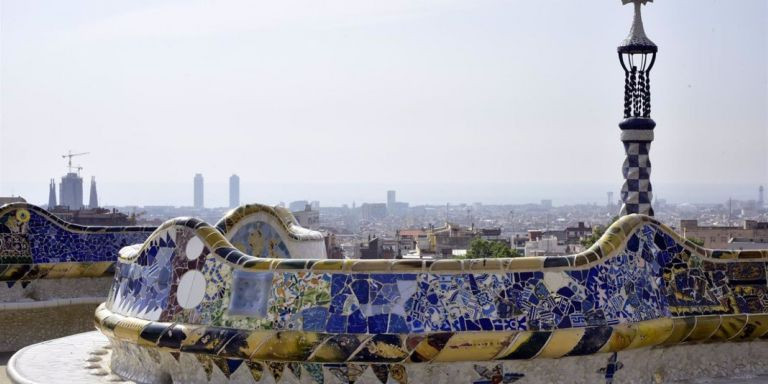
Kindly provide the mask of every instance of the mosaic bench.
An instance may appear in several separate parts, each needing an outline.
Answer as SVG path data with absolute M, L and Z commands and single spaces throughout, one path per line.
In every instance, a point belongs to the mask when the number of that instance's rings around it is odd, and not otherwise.
M 650 378 L 675 376 L 646 366 L 631 367 L 627 359 L 619 360 L 617 353 L 667 353 L 665 360 L 687 356 L 708 356 L 735 343 L 699 344 L 740 340 L 754 358 L 768 350 L 759 340 L 768 333 L 766 266 L 768 251 L 711 251 L 686 241 L 654 218 L 629 214 L 613 224 L 593 247 L 580 254 L 562 257 L 462 260 L 325 260 L 316 247 L 303 259 L 288 243 L 297 241 L 318 242 L 313 233 L 294 227 L 290 217 L 262 206 L 250 206 L 214 227 L 194 218 L 167 221 L 141 245 L 121 250 L 108 300 L 96 310 L 95 325 L 112 343 L 111 370 L 125 378 L 142 382 L 404 382 L 445 382 L 506 383 L 554 373 L 532 362 L 553 361 L 576 370 L 601 365 L 591 373 L 609 383 L 620 368 L 648 382 Z M 243 219 L 256 211 L 285 219 L 266 223 L 262 219 L 244 225 Z M 698 371 L 719 369 L 714 356 L 708 366 L 699 363 Z
M 49 212 L 34 205 L 23 203 L 12 203 L 0 206 L 0 281 L 5 281 L 9 288 L 18 282 L 26 287 L 31 281 L 40 279 L 88 277 L 98 277 L 110 274 L 114 266 L 117 252 L 125 246 L 144 242 L 156 227 L 132 226 L 84 226 L 63 221 Z
M 96 277 L 112 275 L 118 252 L 124 247 L 143 243 L 157 228 L 148 226 L 85 226 L 66 222 L 40 207 L 25 203 L 14 203 L 0 206 L 0 281 L 5 281 L 9 288 L 18 283 L 25 287 L 32 281 L 43 279 Z M 246 205 L 231 211 L 215 225 L 230 242 L 246 252 L 263 257 L 290 258 L 290 254 L 299 254 L 306 258 L 325 258 L 323 234 L 300 227 L 289 211 L 282 208 L 259 205 Z M 286 233 L 285 240 L 280 240 L 273 228 L 280 228 Z M 258 252 L 254 252 L 254 247 L 258 247 Z
M 0 288 L 0 327 L 3 331 L 0 340 L 0 351 L 11 351 L 32 343 L 88 330 L 93 311 L 98 304 L 103 302 L 109 289 L 119 250 L 127 246 L 143 243 L 157 227 L 138 226 L 84 226 L 65 222 L 42 208 L 27 203 L 14 203 L 0 207 L 0 280 L 5 283 Z M 267 257 L 290 257 L 291 253 L 318 258 L 325 257 L 324 239 L 320 233 L 299 227 L 290 212 L 285 209 L 255 205 L 241 207 L 230 212 L 217 224 L 217 228 L 232 242 L 245 251 Z M 275 241 L 276 235 L 272 227 L 283 229 L 287 235 L 285 241 Z M 59 320 L 54 324 L 39 323 L 31 320 L 55 316 Z
M 155 228 L 151 227 L 88 227 L 65 222 L 45 210 L 23 202 L 0 206 L 0 286 L 0 351 L 12 351 L 32 343 L 88 330 L 88 323 L 96 306 L 104 301 L 111 282 L 111 276 L 116 260 L 116 253 L 124 246 L 145 241 Z M 38 321 L 55 317 L 55 322 Z
M 65 222 L 45 210 L 31 204 L 15 203 L 0 206 L 0 351 L 14 351 L 28 344 L 89 330 L 88 323 L 97 305 L 104 301 L 111 282 L 111 275 L 117 260 L 115 255 L 122 247 L 146 240 L 155 228 L 151 227 L 89 227 Z M 56 318 L 55 322 L 39 321 Z

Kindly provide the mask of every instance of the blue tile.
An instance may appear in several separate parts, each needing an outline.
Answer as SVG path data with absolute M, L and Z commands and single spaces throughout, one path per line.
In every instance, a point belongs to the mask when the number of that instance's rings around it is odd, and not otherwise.
M 326 326 L 326 331 L 332 333 L 346 333 L 346 316 L 335 314 L 331 314 L 328 319 Z
M 369 300 L 369 284 L 368 280 L 357 280 L 352 282 L 351 288 L 357 298 L 360 305 L 368 304 Z
M 410 331 L 404 318 L 400 315 L 392 314 L 390 316 L 388 333 L 409 333 Z
M 368 325 L 367 321 L 365 317 L 359 309 L 349 315 L 348 319 L 347 332 L 350 333 L 366 333 L 368 329 Z
M 375 334 L 380 333 L 387 333 L 389 314 L 378 314 L 380 315 L 375 315 L 368 317 L 368 327 L 369 333 Z
M 304 331 L 321 332 L 325 331 L 329 313 L 327 308 L 321 307 L 312 307 L 302 311 L 302 328 Z

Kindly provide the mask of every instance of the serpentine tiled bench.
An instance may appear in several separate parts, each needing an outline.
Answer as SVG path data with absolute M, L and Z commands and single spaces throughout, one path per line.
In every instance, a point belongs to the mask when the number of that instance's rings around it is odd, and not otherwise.
M 31 282 L 40 279 L 86 277 L 100 277 L 110 273 L 116 261 L 116 253 L 124 246 L 142 242 L 154 231 L 156 227 L 128 226 L 85 226 L 65 222 L 42 208 L 27 203 L 14 203 L 0 206 L 0 281 L 6 281 L 9 288 L 17 283 L 26 286 Z
M 511 382 L 546 373 L 536 361 L 580 362 L 574 367 L 603 365 L 592 373 L 609 382 L 620 368 L 648 381 L 652 375 L 674 375 L 645 367 L 633 368 L 627 359 L 618 360 L 617 351 L 626 354 L 676 350 L 672 356 L 707 355 L 732 341 L 754 341 L 768 334 L 766 267 L 768 251 L 709 251 L 684 240 L 664 225 L 647 216 L 629 215 L 613 224 L 595 246 L 580 254 L 564 257 L 461 260 L 331 260 L 304 258 L 299 249 L 310 249 L 308 256 L 319 257 L 319 248 L 297 248 L 292 242 L 318 242 L 315 234 L 295 227 L 290 215 L 264 206 L 251 206 L 231 214 L 215 227 L 193 218 L 165 222 L 143 245 L 122 250 L 108 300 L 96 310 L 95 324 L 113 343 L 111 369 L 125 378 L 145 382 L 254 382 L 290 381 L 319 383 L 340 381 L 421 382 L 448 375 L 448 382 Z M 263 215 L 257 220 L 236 224 L 254 214 Z M 694 345 L 705 342 L 718 342 L 717 347 Z M 697 370 L 720 369 L 714 363 Z M 768 350 L 762 344 L 754 358 Z
M 0 286 L 0 351 L 15 350 L 28 344 L 88 330 L 88 320 L 96 306 L 105 298 L 111 282 L 111 276 L 116 260 L 116 253 L 124 246 L 145 241 L 155 227 L 88 227 L 65 222 L 45 210 L 31 204 L 14 203 L 0 206 Z M 40 321 L 55 317 L 55 322 Z
M 257 204 L 251 204 L 242 206 L 232 210 L 215 225 L 216 229 L 223 234 L 228 241 L 242 252 L 259 257 L 272 258 L 293 258 L 322 259 L 326 258 L 325 243 L 322 233 L 301 227 L 290 211 L 281 207 L 273 207 Z

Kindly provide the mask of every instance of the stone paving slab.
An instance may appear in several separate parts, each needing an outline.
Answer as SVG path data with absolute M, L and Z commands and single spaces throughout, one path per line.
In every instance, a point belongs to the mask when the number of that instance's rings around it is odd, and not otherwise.
M 4 353 L 0 353 L 0 384 L 9 384 L 11 383 L 6 373 L 6 367 L 7 363 L 11 356 L 12 356 L 13 352 L 2 352 Z
M 23 348 L 11 357 L 7 364 L 7 374 L 10 379 L 10 383 L 19 384 L 70 384 L 74 383 L 85 384 L 130 383 L 110 373 L 108 366 L 110 351 L 107 339 L 100 332 L 92 331 L 43 342 Z

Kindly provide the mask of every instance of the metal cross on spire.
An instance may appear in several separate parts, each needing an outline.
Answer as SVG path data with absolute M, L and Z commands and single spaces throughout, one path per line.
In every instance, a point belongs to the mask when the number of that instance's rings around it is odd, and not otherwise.
M 646 36 L 642 20 L 641 6 L 653 0 L 622 0 L 623 4 L 634 3 L 634 19 L 629 34 L 621 44 L 619 48 L 623 47 L 629 49 L 650 50 L 654 52 L 657 50 L 656 45 Z

